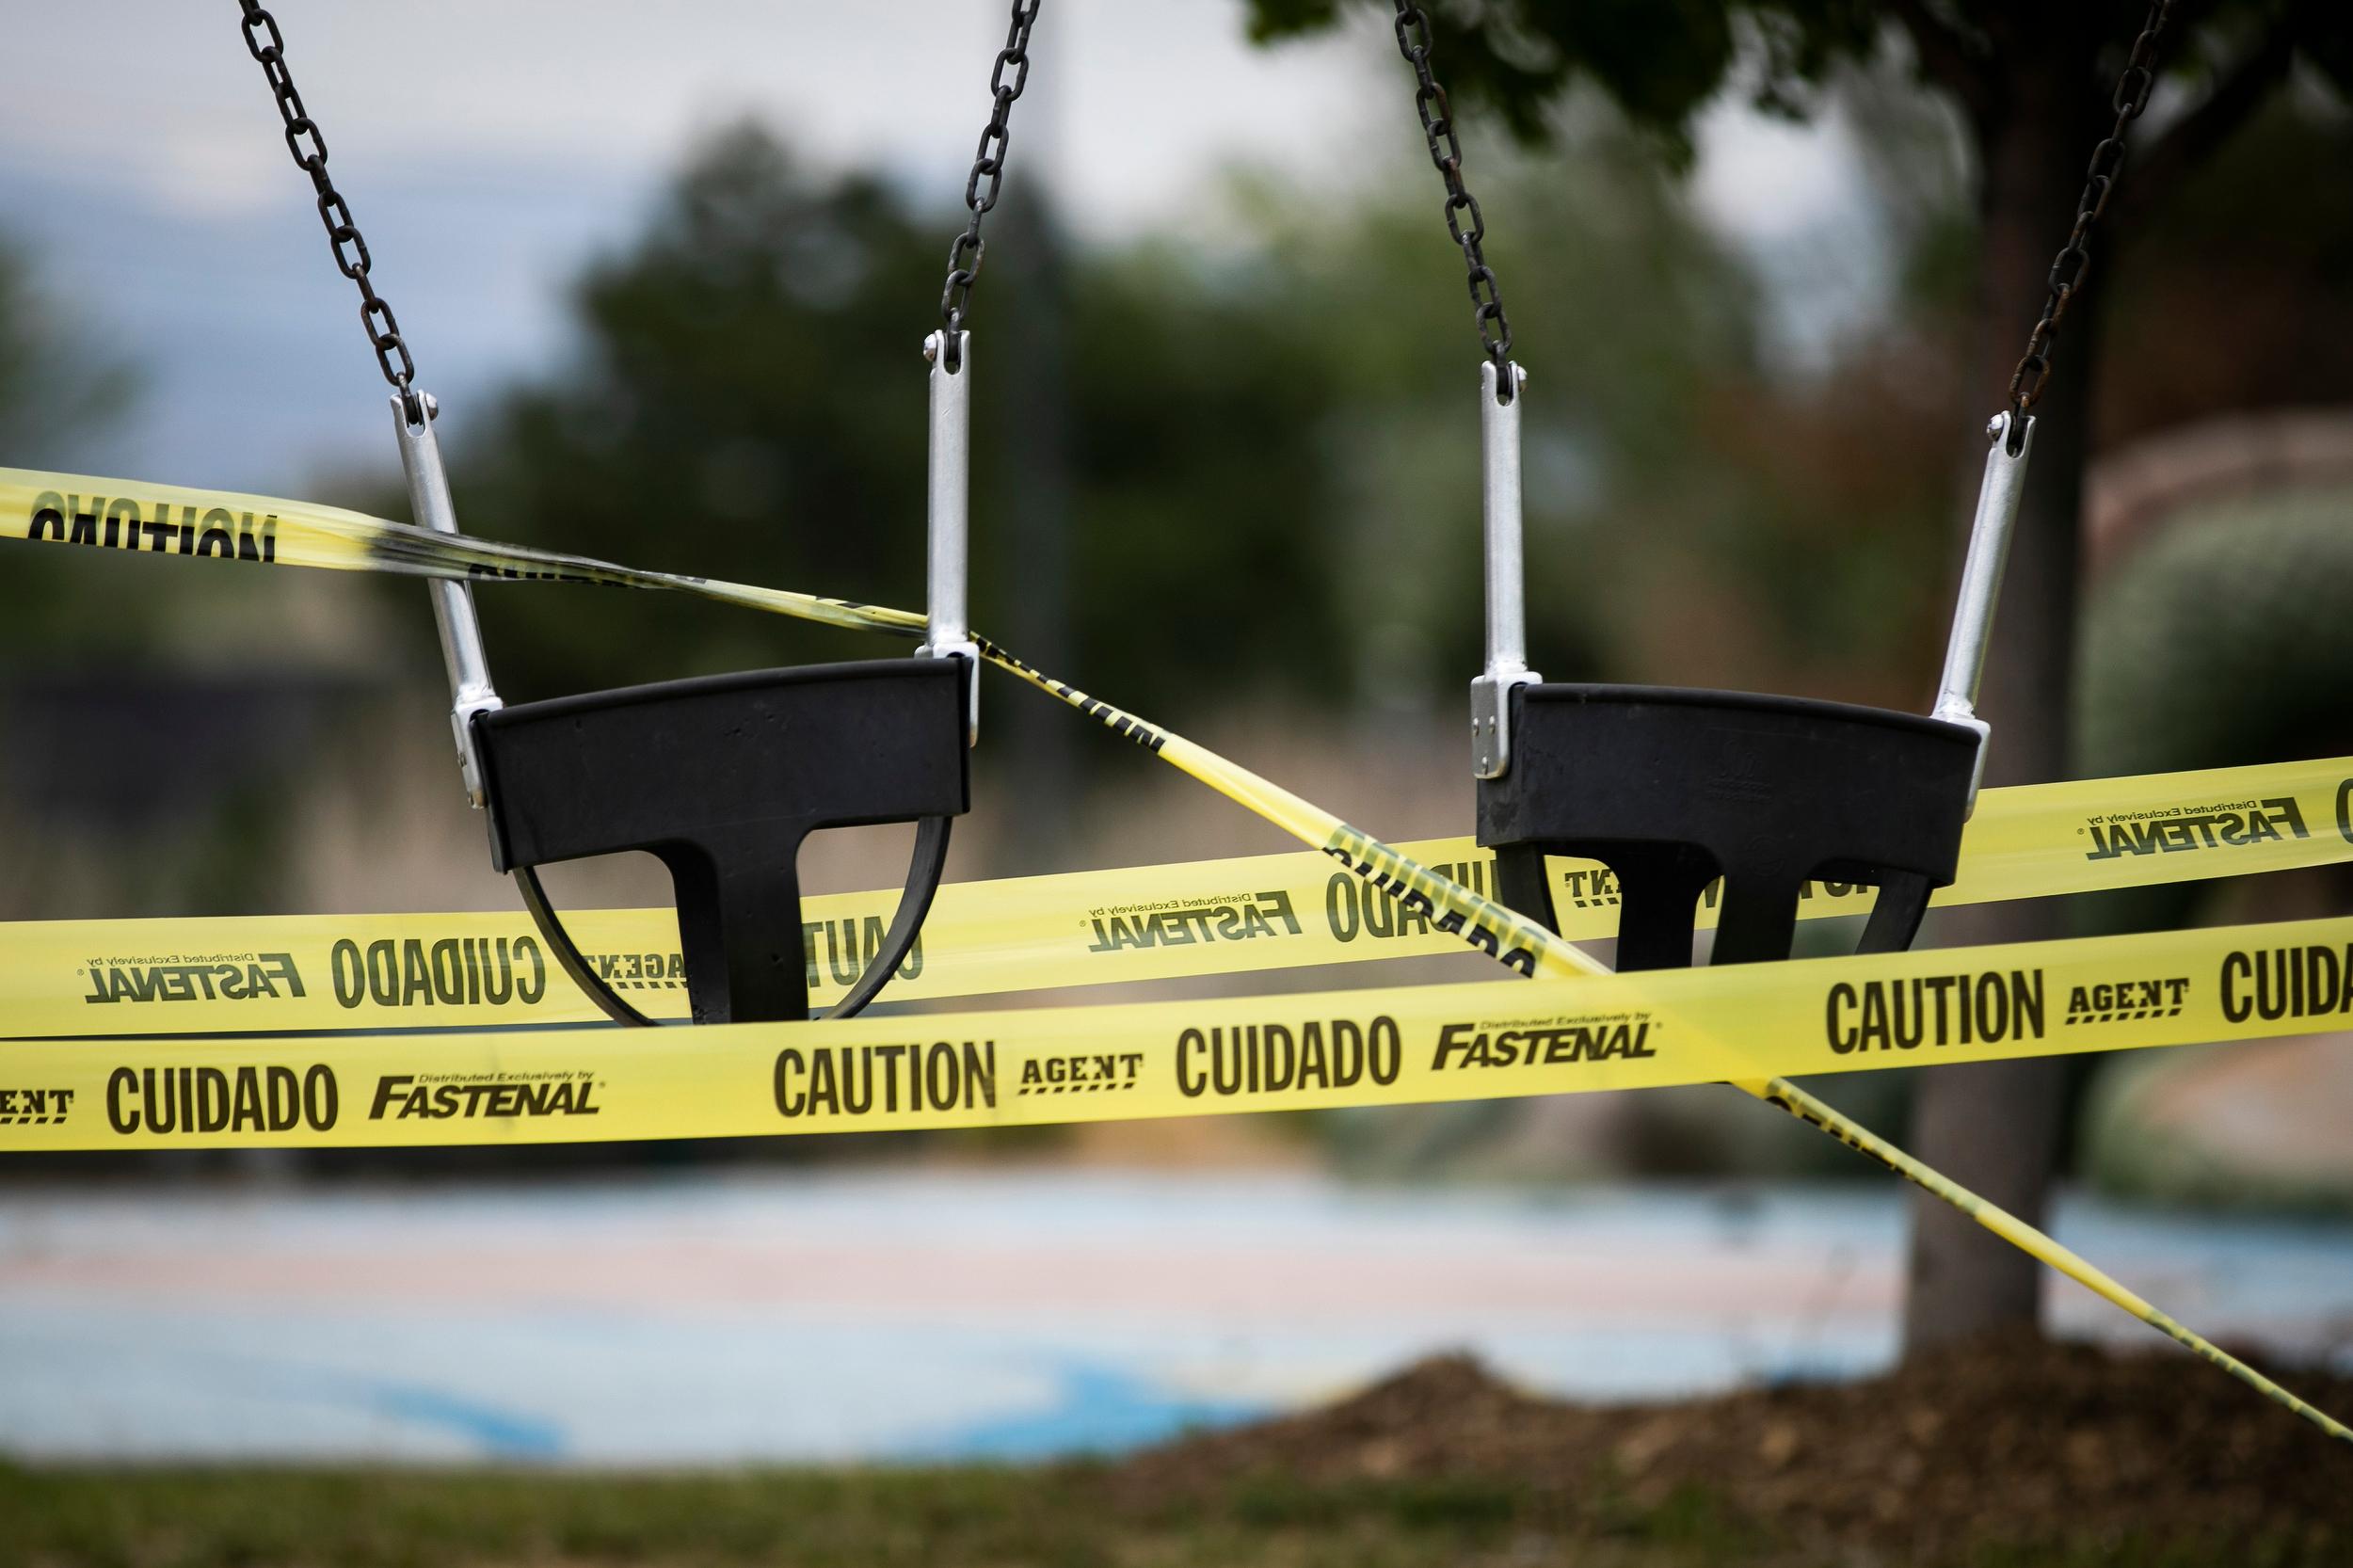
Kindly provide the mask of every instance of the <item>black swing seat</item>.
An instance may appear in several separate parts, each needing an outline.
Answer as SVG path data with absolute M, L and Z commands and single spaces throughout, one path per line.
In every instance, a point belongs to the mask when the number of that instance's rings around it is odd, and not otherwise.
M 696 1022 L 801 1020 L 809 1015 L 796 857 L 805 837 L 820 828 L 908 822 L 921 824 L 904 894 L 889 933 L 844 1007 L 855 1012 L 897 968 L 914 941 L 944 867 L 950 819 L 968 810 L 968 684 L 973 674 L 964 659 L 920 657 L 746 672 L 650 684 L 518 705 L 476 715 L 474 723 L 491 823 L 493 863 L 502 872 L 626 851 L 648 851 L 664 862 L 673 881 L 690 1005 Z
M 1934 889 L 1953 881 L 1980 737 L 1965 726 L 1861 706 L 1751 694 L 1612 685 L 1546 683 L 1513 689 L 1509 771 L 1478 785 L 1478 842 L 1497 851 L 1497 891 L 1509 906 L 1559 930 L 1545 856 L 1600 860 L 1615 875 L 1620 898 L 1618 968 L 1631 970 L 1689 967 L 1699 898 L 1722 877 L 1714 964 L 1787 959 L 1808 879 L 1877 886 L 1879 891 L 1859 952 L 1897 952 L 1910 946 Z

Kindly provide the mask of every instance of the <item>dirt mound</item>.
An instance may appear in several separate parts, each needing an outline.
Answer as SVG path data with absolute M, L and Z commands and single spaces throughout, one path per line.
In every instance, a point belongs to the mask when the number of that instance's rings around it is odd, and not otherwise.
M 1975 1544 L 2111 1539 L 2353 1544 L 2353 1452 L 2214 1368 L 2174 1352 L 2123 1354 L 2029 1339 L 1987 1343 L 1938 1355 L 1865 1382 L 1774 1387 L 1673 1405 L 1576 1406 L 1526 1397 L 1463 1357 L 1429 1360 L 1330 1408 L 1189 1440 L 1138 1456 L 1120 1468 L 1121 1489 L 1138 1502 L 1181 1505 L 1257 1477 L 1279 1476 L 1312 1486 L 1415 1480 L 1486 1480 L 1548 1496 L 1573 1515 L 1627 1502 L 1656 1506 L 1686 1491 L 1707 1494 L 1742 1522 L 1795 1544 L 1941 1555 Z M 2281 1381 L 2327 1411 L 2353 1412 L 2353 1378 L 2286 1372 Z

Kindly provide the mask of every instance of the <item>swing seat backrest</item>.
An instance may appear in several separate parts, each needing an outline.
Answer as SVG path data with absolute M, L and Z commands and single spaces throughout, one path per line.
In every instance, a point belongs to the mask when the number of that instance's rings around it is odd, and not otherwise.
M 908 658 L 766 670 L 658 683 L 512 706 L 476 717 L 493 829 L 493 861 L 500 871 L 629 851 L 651 852 L 673 878 L 689 999 L 696 1022 L 803 1020 L 809 1011 L 796 856 L 806 836 L 823 828 L 904 822 L 924 824 L 902 906 L 914 900 L 913 920 L 894 923 L 891 942 L 910 942 L 944 864 L 948 820 L 968 809 L 968 672 L 958 660 Z M 895 969 L 900 955 L 883 952 L 876 959 Z
M 1954 879 L 1979 737 L 1964 726 L 1859 706 L 1749 694 L 1609 685 L 1537 684 L 1513 689 L 1510 771 L 1478 785 L 1478 841 L 1497 853 L 1497 890 L 1507 904 L 1559 930 L 1546 856 L 1597 859 L 1613 872 L 1620 891 L 1619 969 L 1689 967 L 1700 901 L 1711 882 L 1722 877 L 1714 964 L 1786 959 L 1808 880 L 1872 885 L 1879 889 L 1860 952 L 1895 952 L 1910 946 L 1933 890 Z

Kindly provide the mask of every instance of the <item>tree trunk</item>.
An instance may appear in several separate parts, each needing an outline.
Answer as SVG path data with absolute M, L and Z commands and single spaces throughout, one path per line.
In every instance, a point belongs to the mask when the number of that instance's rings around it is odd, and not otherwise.
M 1985 450 L 1977 426 L 2002 407 L 2011 369 L 2042 304 L 2052 258 L 2068 232 L 2088 156 L 2102 132 L 2103 102 L 2095 84 L 2096 31 L 2061 23 L 2066 8 L 2055 8 L 2043 27 L 2003 53 L 1999 104 L 1980 134 L 1983 263 L 1974 320 L 1967 485 L 1973 498 Z M 1991 786 L 2066 777 L 2079 555 L 2078 530 L 2094 342 L 2089 312 L 2070 313 L 2055 355 L 2056 368 L 2036 408 L 2035 444 L 1978 707 L 1993 727 L 1985 781 Z M 1919 1073 L 1912 1147 L 1921 1159 L 2012 1213 L 2040 1226 L 2061 1149 L 2065 1064 L 2057 1060 L 1931 1067 Z M 1906 1354 L 1988 1333 L 2038 1327 L 2041 1266 L 1942 1203 L 1915 1192 L 1904 1336 Z M 1939 936 L 1957 944 L 2037 940 L 2064 935 L 2062 904 L 2048 900 L 1972 906 L 1942 917 Z

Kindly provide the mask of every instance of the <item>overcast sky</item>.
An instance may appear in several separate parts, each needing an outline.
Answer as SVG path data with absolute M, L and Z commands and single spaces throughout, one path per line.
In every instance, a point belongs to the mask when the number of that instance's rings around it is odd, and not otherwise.
M 895 181 L 954 200 L 987 105 L 986 73 L 1005 28 L 1004 0 L 700 0 L 657 8 L 636 0 L 280 0 L 289 60 L 422 367 L 455 416 L 507 374 L 550 360 L 563 344 L 562 286 L 597 247 L 623 237 L 698 136 L 750 112 L 776 125 L 803 157 L 884 168 Z M 32 9 L 10 20 L 9 52 L 27 88 L 0 96 L 0 230 L 30 242 L 52 296 L 85 332 L 139 368 L 141 402 L 120 429 L 60 452 L 0 455 L 0 462 L 283 491 L 330 461 L 393 467 L 382 397 L 348 283 L 335 272 L 258 69 L 242 47 L 233 0 L 89 0 Z M 1112 238 L 1176 217 L 1226 168 L 1249 164 L 1331 190 L 1418 148 L 1408 78 L 1385 24 L 1369 13 L 1339 33 L 1268 51 L 1247 44 L 1239 0 L 1050 0 L 1038 25 L 1037 64 L 1015 119 L 1016 178 L 1044 179 L 1083 239 Z M 1851 221 L 1856 194 L 1840 128 L 1792 131 L 1728 106 L 1707 121 L 1697 195 L 1726 230 L 1767 251 L 1809 230 Z

